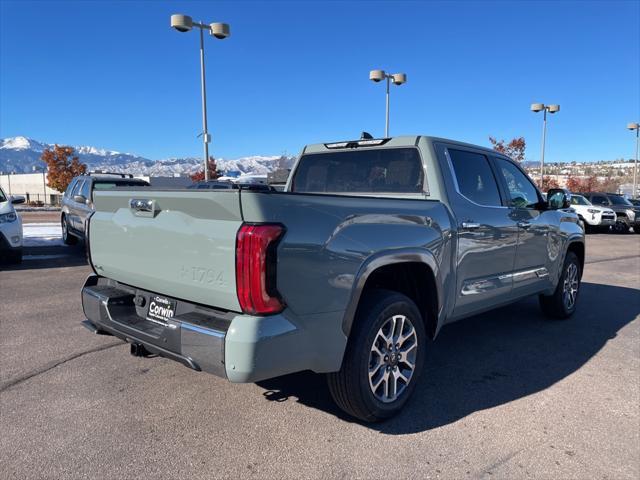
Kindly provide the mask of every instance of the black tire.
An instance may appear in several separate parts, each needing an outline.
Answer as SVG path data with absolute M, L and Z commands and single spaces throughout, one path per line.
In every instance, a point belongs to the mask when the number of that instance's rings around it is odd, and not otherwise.
M 6 262 L 9 264 L 21 264 L 23 259 L 23 253 L 22 249 L 17 249 L 19 250 L 13 250 L 9 251 L 6 255 Z
M 566 319 L 572 316 L 576 309 L 580 288 L 582 269 L 578 258 L 575 253 L 568 251 L 562 269 L 562 273 L 558 282 L 556 289 L 553 294 L 548 296 L 544 295 L 539 295 L 539 303 L 543 312 L 547 317 L 555 319 Z M 565 283 L 571 281 L 569 272 L 575 267 L 576 290 L 573 296 L 573 303 L 568 305 L 565 299 Z
M 340 371 L 327 375 L 329 390 L 337 405 L 348 414 L 366 422 L 376 422 L 392 417 L 400 411 L 413 393 L 423 367 L 427 340 L 426 332 L 421 314 L 413 301 L 404 295 L 386 290 L 372 290 L 366 294 L 359 307 Z M 409 328 L 404 320 L 405 329 L 400 333 L 409 331 L 411 325 L 416 333 L 394 347 L 408 345 L 411 352 L 412 341 L 415 341 L 414 369 L 407 382 L 395 380 L 397 398 L 388 402 L 384 402 L 377 398 L 370 386 L 369 373 L 374 344 L 382 338 L 378 335 L 393 317 L 400 315 L 409 320 Z M 390 355 L 378 357 L 376 372 L 382 376 L 407 375 L 409 364 L 396 358 L 393 350 Z M 388 379 L 384 384 L 384 388 L 390 388 Z M 403 357 L 408 361 L 412 352 Z M 388 366 L 388 357 L 394 366 Z M 386 395 L 383 388 L 380 395 Z M 391 331 L 392 338 L 395 333 Z
M 62 235 L 64 244 L 69 245 L 75 245 L 78 241 L 77 237 L 70 233 L 66 218 L 67 217 L 63 215 L 61 219 Z
M 628 223 L 624 221 L 618 220 L 613 227 L 613 231 L 616 233 L 621 234 L 625 234 L 629 233 L 629 231 L 630 227 Z

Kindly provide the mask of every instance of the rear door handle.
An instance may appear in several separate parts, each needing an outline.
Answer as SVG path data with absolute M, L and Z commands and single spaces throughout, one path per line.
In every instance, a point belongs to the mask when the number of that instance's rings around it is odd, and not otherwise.
M 470 222 L 463 222 L 462 224 L 462 228 L 468 230 L 474 230 L 480 228 L 480 223 Z
M 518 227 L 522 228 L 523 229 L 529 229 L 527 228 L 531 227 L 531 223 L 522 221 L 523 222 L 518 222 Z

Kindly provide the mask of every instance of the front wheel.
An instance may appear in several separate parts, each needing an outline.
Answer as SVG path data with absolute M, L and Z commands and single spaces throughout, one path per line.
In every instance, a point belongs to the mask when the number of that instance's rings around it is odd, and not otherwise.
M 629 233 L 629 225 L 626 221 L 617 220 L 614 226 L 613 227 L 614 232 L 620 234 L 624 234 Z
M 562 272 L 557 287 L 553 294 L 549 296 L 543 295 L 538 296 L 541 309 L 548 317 L 558 319 L 566 319 L 573 315 L 576 309 L 581 279 L 581 266 L 577 255 L 573 252 L 569 251 L 566 256 Z
M 365 422 L 373 422 L 392 417 L 402 409 L 414 390 L 423 366 L 426 346 L 426 332 L 421 314 L 413 301 L 404 295 L 386 290 L 374 290 L 369 292 L 359 307 L 340 372 L 328 374 L 329 390 L 338 406 L 347 413 Z

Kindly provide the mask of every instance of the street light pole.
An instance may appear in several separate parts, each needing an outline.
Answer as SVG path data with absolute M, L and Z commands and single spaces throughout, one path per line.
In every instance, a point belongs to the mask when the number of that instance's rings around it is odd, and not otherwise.
M 385 126 L 385 138 L 389 138 L 389 127 L 390 105 L 390 83 L 392 82 L 396 85 L 401 85 L 407 81 L 406 73 L 387 74 L 384 70 L 372 70 L 370 73 L 369 78 L 376 83 L 386 79 L 386 103 Z
M 543 111 L 543 127 L 541 147 L 540 175 L 540 188 L 543 189 L 544 187 L 544 164 L 545 148 L 546 138 L 547 116 L 547 112 L 552 114 L 557 112 L 560 110 L 560 106 L 556 104 L 549 105 L 545 105 L 540 103 L 535 103 L 531 105 L 531 110 L 536 113 L 542 111 Z
M 46 176 L 45 178 L 46 167 L 43 167 L 42 171 L 43 179 L 43 194 L 44 196 L 43 201 L 43 205 L 46 205 Z
M 634 166 L 633 185 L 632 198 L 637 198 L 637 167 L 639 154 L 640 142 L 640 124 L 634 122 L 627 125 L 628 130 L 636 130 L 636 148 Z
M 209 163 L 209 144 L 211 140 L 211 136 L 208 131 L 206 97 L 205 65 L 204 54 L 204 31 L 206 30 L 214 37 L 218 39 L 226 39 L 230 34 L 230 29 L 228 24 L 222 23 L 215 23 L 207 24 L 200 22 L 194 22 L 190 16 L 179 14 L 175 14 L 171 16 L 171 27 L 180 32 L 188 32 L 194 27 L 200 28 L 200 51 L 201 83 L 202 117 L 203 130 L 201 134 L 203 138 L 204 160 L 204 178 L 207 182 L 210 178 L 208 165 Z
M 540 188 L 543 189 L 544 179 L 544 162 L 545 148 L 546 136 L 547 114 L 547 110 L 545 107 L 543 117 L 543 127 L 541 147 L 541 151 L 540 174 Z
M 637 167 L 639 154 L 640 142 L 640 138 L 639 134 L 640 130 L 640 126 L 636 123 L 636 155 L 634 165 L 634 179 L 633 184 L 634 192 L 633 190 L 634 195 L 633 198 L 637 198 Z
M 208 131 L 207 120 L 206 86 L 205 77 L 204 46 L 204 29 L 200 27 L 200 52 L 201 74 L 201 87 L 202 109 L 203 136 L 204 156 L 204 180 L 208 182 L 210 178 L 208 165 L 209 161 L 209 149 L 208 145 L 210 138 Z
M 390 90 L 389 92 L 390 84 L 390 78 L 388 75 L 386 78 L 386 112 L 385 133 L 385 138 L 389 138 L 389 120 L 390 100 Z

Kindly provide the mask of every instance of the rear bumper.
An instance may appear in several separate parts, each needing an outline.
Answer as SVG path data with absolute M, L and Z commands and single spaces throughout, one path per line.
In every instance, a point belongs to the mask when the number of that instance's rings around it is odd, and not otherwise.
M 222 377 L 226 376 L 224 366 L 224 340 L 226 333 L 224 322 L 211 322 L 205 313 L 189 312 L 185 318 L 192 318 L 192 323 L 179 316 L 163 325 L 145 320 L 145 306 L 148 301 L 148 296 L 143 306 L 136 306 L 133 299 L 146 297 L 143 292 L 119 288 L 108 283 L 98 284 L 99 277 L 90 276 L 82 290 L 82 301 L 84 313 L 88 320 L 97 331 L 105 332 L 120 338 L 131 344 L 141 344 L 150 352 L 179 362 L 197 371 L 204 371 Z
M 133 344 L 141 344 L 150 352 L 179 362 L 195 370 L 207 372 L 240 383 L 258 381 L 304 370 L 323 372 L 339 370 L 347 340 L 340 328 L 343 312 L 304 317 L 308 324 L 306 328 L 299 327 L 299 319 L 288 318 L 283 314 L 260 317 L 216 310 L 177 299 L 176 315 L 164 325 L 147 320 L 146 313 L 150 297 L 156 294 L 91 274 L 82 290 L 83 310 L 92 330 L 103 331 Z

